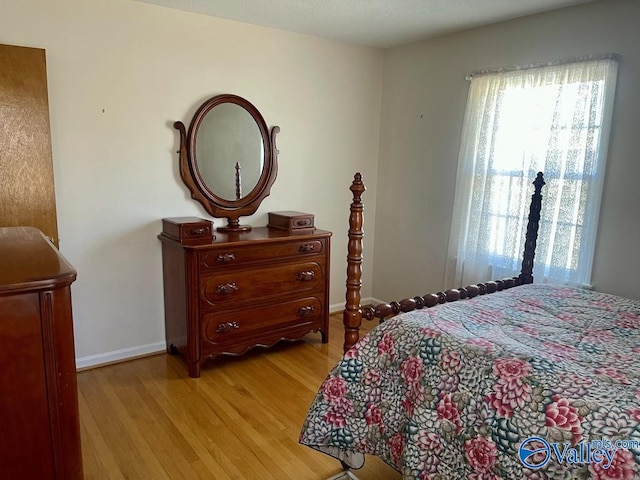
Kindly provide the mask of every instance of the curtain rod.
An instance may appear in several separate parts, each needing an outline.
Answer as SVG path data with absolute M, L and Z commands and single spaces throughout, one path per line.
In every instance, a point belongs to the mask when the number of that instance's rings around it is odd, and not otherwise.
M 606 53 L 608 54 L 593 55 L 569 58 L 561 60 L 525 65 L 515 65 L 507 67 L 480 70 L 467 75 L 465 78 L 468 81 L 470 81 L 476 76 L 488 74 L 508 72 L 527 69 L 561 65 L 565 64 L 589 61 L 611 59 L 609 60 L 619 61 L 619 54 L 615 53 Z

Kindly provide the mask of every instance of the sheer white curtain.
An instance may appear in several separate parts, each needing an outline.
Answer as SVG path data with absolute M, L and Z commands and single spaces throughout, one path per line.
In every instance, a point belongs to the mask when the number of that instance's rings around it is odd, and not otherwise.
M 617 70 L 615 57 L 475 75 L 471 80 L 459 157 L 453 219 L 449 247 L 447 285 L 462 286 L 486 280 L 515 276 L 520 272 L 529 205 L 536 173 L 542 170 L 547 185 L 543 188 L 542 215 L 534 265 L 534 281 L 584 285 L 590 284 L 591 271 L 611 120 Z

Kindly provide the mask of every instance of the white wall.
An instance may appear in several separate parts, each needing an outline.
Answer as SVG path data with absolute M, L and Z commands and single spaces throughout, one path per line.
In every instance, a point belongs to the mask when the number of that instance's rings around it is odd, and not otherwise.
M 640 96 L 638 89 L 640 82 L 640 3 L 635 0 L 603 0 L 584 5 L 500 23 L 385 51 L 384 60 L 382 118 L 376 221 L 373 295 L 379 298 L 396 299 L 446 288 L 443 281 L 453 204 L 457 159 L 465 105 L 469 86 L 464 76 L 475 71 L 489 68 L 531 64 L 593 54 L 615 52 L 621 55 L 609 153 L 592 282 L 598 290 L 640 299 L 640 220 L 640 160 Z
M 356 171 L 361 171 L 369 183 L 366 206 L 373 211 L 377 170 L 382 71 L 382 51 L 203 16 L 126 0 L 4 0 L 0 17 L 0 43 L 46 48 L 55 179 L 61 251 L 78 270 L 78 280 L 72 287 L 77 358 L 82 366 L 163 348 L 164 334 L 160 244 L 157 238 L 163 217 L 191 215 L 208 216 L 189 196 L 179 177 L 176 152 L 179 138 L 171 123 L 178 119 L 188 123 L 196 108 L 208 97 L 224 92 L 244 96 L 260 110 L 269 126 L 279 125 L 279 174 L 269 196 L 255 215 L 242 221 L 257 226 L 266 225 L 268 211 L 295 210 L 315 213 L 317 226 L 334 232 L 332 249 L 331 304 L 344 303 L 346 240 L 350 183 Z M 373 236 L 365 240 L 372 251 Z M 373 231 L 373 216 L 367 226 Z
M 362 171 L 366 185 L 363 295 L 391 299 L 442 289 L 451 215 L 458 148 L 468 84 L 464 75 L 479 69 L 540 62 L 595 53 L 616 52 L 621 55 L 617 95 L 593 280 L 598 289 L 637 298 L 640 294 L 640 255 L 639 189 L 640 101 L 636 86 L 640 84 L 640 32 L 636 27 L 640 6 L 635 0 L 606 0 L 467 31 L 386 51 L 372 49 L 158 7 L 129 0 L 5 0 L 0 17 L 0 43 L 45 48 L 47 53 L 52 140 L 61 250 L 78 270 L 78 279 L 72 288 L 77 353 L 81 366 L 162 348 L 164 336 L 160 245 L 157 239 L 161 217 L 191 215 L 208 216 L 183 187 L 177 168 L 177 134 L 171 125 L 176 120 L 187 122 L 202 101 L 218 93 L 234 93 L 249 99 L 263 113 L 268 125 L 279 125 L 279 176 L 258 213 L 242 222 L 264 226 L 268 211 L 297 210 L 315 213 L 317 226 L 334 232 L 332 248 L 331 303 L 338 306 L 344 299 L 348 188 L 354 172 Z

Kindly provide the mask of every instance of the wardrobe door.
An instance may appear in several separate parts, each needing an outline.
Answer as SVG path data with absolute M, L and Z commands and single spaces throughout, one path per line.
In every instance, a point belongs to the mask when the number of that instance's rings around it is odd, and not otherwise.
M 0 45 L 0 186 L 0 226 L 30 226 L 38 228 L 58 246 L 58 239 L 49 116 L 45 51 L 41 49 L 4 45 Z

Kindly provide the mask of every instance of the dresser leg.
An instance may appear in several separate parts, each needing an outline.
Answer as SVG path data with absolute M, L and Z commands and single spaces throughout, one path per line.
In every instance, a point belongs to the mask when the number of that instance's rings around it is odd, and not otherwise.
M 324 344 L 328 343 L 328 328 L 326 328 L 321 330 L 321 335 L 322 343 Z
M 199 378 L 200 376 L 200 364 L 201 363 L 197 362 L 188 365 L 188 372 L 190 377 L 195 378 Z

